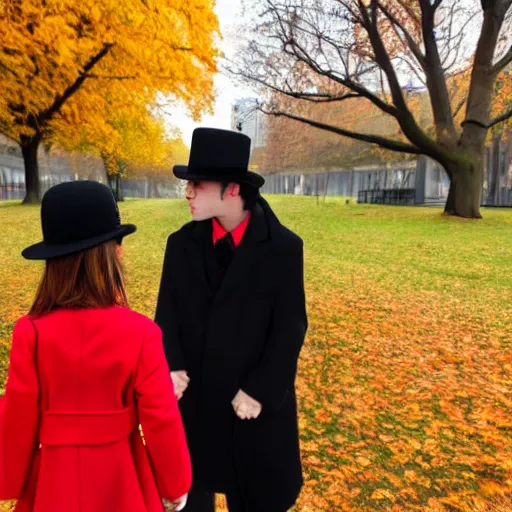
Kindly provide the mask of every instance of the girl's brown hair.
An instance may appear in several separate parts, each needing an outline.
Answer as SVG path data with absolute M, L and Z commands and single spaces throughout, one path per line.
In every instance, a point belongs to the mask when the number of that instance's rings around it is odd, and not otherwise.
M 103 308 L 117 305 L 128 306 L 122 266 L 117 253 L 118 242 L 110 241 L 76 254 L 60 258 L 47 260 L 43 276 L 39 285 L 37 293 L 29 314 L 36 316 L 41 316 L 56 309 L 67 308 Z

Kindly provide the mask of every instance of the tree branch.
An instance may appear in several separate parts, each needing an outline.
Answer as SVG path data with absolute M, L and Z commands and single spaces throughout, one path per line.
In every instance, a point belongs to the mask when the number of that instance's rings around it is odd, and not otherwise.
M 456 118 L 467 101 L 467 97 L 462 98 L 457 106 L 454 110 L 453 117 Z
M 398 27 L 404 35 L 408 45 L 414 55 L 422 67 L 424 67 L 425 60 L 425 56 L 418 45 L 407 30 L 403 25 L 386 7 L 379 3 L 379 8 L 389 20 L 392 24 L 396 32 L 396 27 Z
M 471 82 L 469 90 L 465 124 L 476 126 L 486 131 L 490 126 L 488 122 L 492 99 L 492 92 L 496 76 L 493 72 L 492 64 L 504 16 L 499 16 L 497 9 L 498 3 L 490 0 L 481 0 L 484 13 L 483 22 L 474 58 Z M 460 143 L 463 147 L 467 142 L 473 139 L 472 130 L 464 130 L 460 139 Z M 495 124 L 506 119 L 506 117 L 501 116 L 491 123 Z
M 425 49 L 425 71 L 437 136 L 437 139 L 441 141 L 448 136 L 449 141 L 455 141 L 457 136 L 446 79 L 435 35 L 435 7 L 430 4 L 430 0 L 420 0 L 422 33 Z
M 276 37 L 284 46 L 282 51 L 287 54 L 308 66 L 311 70 L 320 75 L 329 78 L 368 99 L 384 112 L 398 119 L 400 112 L 396 107 L 384 101 L 365 87 L 354 82 L 350 77 L 344 78 L 335 73 L 331 69 L 327 70 L 321 67 L 315 59 L 297 40 L 293 35 L 294 30 L 300 30 L 303 32 L 308 32 L 303 29 L 299 29 L 295 26 L 291 27 L 289 22 L 285 22 L 279 12 L 279 7 L 272 2 L 272 0 L 267 0 L 270 8 L 277 20 L 277 25 L 280 29 L 280 34 Z M 332 41 L 323 34 L 317 33 L 312 35 L 339 49 Z M 247 75 L 241 75 L 250 80 L 252 79 L 257 82 L 273 88 L 266 82 Z M 287 31 L 285 25 L 287 24 L 293 30 Z M 401 96 L 401 90 L 398 84 L 399 93 Z M 404 101 L 404 106 L 407 111 L 407 108 Z
M 120 76 L 102 75 L 92 74 L 88 74 L 87 73 L 86 78 L 100 79 L 117 80 L 125 80 L 134 79 L 138 77 L 136 75 L 128 76 Z
M 371 0 L 372 17 L 370 18 L 363 0 L 357 0 L 363 21 L 363 27 L 367 30 L 375 55 L 375 60 L 386 74 L 391 91 L 393 102 L 396 107 L 398 112 L 395 117 L 402 131 L 406 136 L 417 148 L 421 147 L 424 153 L 434 158 L 439 159 L 447 155 L 446 151 L 441 146 L 431 139 L 419 125 L 408 107 L 395 70 L 390 57 L 385 47 L 377 26 L 372 20 L 376 20 L 377 0 Z M 455 129 L 452 118 L 451 121 L 455 135 Z M 446 90 L 447 99 L 449 103 L 448 94 Z M 451 114 L 450 104 L 449 109 Z
M 364 96 L 358 93 L 348 93 L 340 95 L 330 95 L 327 93 L 314 93 L 296 92 L 291 89 L 287 90 L 270 84 L 264 80 L 251 75 L 248 75 L 239 71 L 237 72 L 230 69 L 230 73 L 236 76 L 239 76 L 248 80 L 253 81 L 278 93 L 297 99 L 301 99 L 317 103 L 324 103 L 342 101 L 349 99 L 364 97 Z
M 105 57 L 113 46 L 113 43 L 104 44 L 103 48 L 86 63 L 82 71 L 73 84 L 66 88 L 62 94 L 57 95 L 52 105 L 46 110 L 42 112 L 37 116 L 36 121 L 38 125 L 43 124 L 51 120 L 55 114 L 59 112 L 62 106 L 72 95 L 76 93 L 87 78 L 88 72 L 95 67 L 95 65 Z
M 512 109 L 497 117 L 490 121 L 490 122 L 487 126 L 487 128 L 490 128 L 500 123 L 512 118 Z
M 314 93 L 302 93 L 284 92 L 284 94 L 294 98 L 312 102 L 315 103 L 321 103 L 340 102 L 348 99 L 359 98 L 364 97 L 359 94 L 353 93 L 349 93 L 341 95 L 318 94 Z
M 418 147 L 398 141 L 394 141 L 380 136 L 375 135 L 363 134 L 347 130 L 327 124 L 317 122 L 307 118 L 280 111 L 278 112 L 269 112 L 261 109 L 265 114 L 280 117 L 285 117 L 311 126 L 320 129 L 343 136 L 372 144 L 376 144 L 382 147 L 396 152 L 416 154 L 424 154 Z
M 402 114 L 412 115 L 409 110 L 405 101 L 402 90 L 400 86 L 398 78 L 394 69 L 390 58 L 386 50 L 378 29 L 377 20 L 373 21 L 376 16 L 377 0 L 373 0 L 371 5 L 372 13 L 371 19 L 366 9 L 366 6 L 362 0 L 357 0 L 363 21 L 363 26 L 367 32 L 375 55 L 375 59 L 377 63 L 382 69 L 386 75 L 393 99 L 393 103 Z
M 503 69 L 510 63 L 512 62 L 512 44 L 507 53 L 493 66 L 492 73 L 497 74 Z

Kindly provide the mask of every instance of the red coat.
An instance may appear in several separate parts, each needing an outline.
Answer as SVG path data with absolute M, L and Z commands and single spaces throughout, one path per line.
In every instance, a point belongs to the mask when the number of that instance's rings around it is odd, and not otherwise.
M 173 501 L 188 492 L 191 484 L 191 465 L 183 427 L 162 346 L 160 329 L 149 319 L 126 308 L 114 307 L 106 309 L 57 311 L 35 320 L 38 337 L 28 317 L 23 317 L 15 324 L 5 398 L 0 401 L 0 499 L 19 499 L 15 512 L 162 512 L 161 496 Z M 146 447 L 137 429 L 141 423 Z

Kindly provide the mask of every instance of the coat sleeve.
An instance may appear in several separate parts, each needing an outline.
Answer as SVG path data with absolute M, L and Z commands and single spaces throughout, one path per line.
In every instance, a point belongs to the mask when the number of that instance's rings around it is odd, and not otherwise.
M 23 317 L 16 324 L 13 332 L 9 366 L 5 395 L 0 402 L 0 499 L 16 499 L 20 497 L 26 480 L 29 474 L 38 446 L 39 402 L 39 388 L 35 358 L 35 343 L 36 335 L 33 325 L 27 317 Z
M 137 399 L 139 418 L 152 465 L 158 489 L 161 497 L 173 501 L 181 497 L 189 491 L 191 484 L 191 462 L 182 421 L 169 372 L 162 345 L 161 330 L 153 324 L 152 334 L 143 342 L 135 382 L 135 390 Z
M 162 331 L 164 348 L 169 367 L 173 371 L 186 369 L 181 345 L 177 306 L 177 298 L 175 294 L 171 272 L 173 265 L 177 265 L 176 248 L 176 243 L 175 236 L 171 235 L 168 240 L 165 253 L 156 310 L 155 321 L 160 327 Z
M 300 239 L 296 238 L 281 252 L 280 281 L 273 312 L 270 331 L 260 363 L 249 375 L 242 389 L 250 396 L 262 404 L 263 409 L 277 410 L 281 407 L 289 391 L 295 385 L 298 357 L 303 344 L 307 327 L 307 320 L 304 285 L 303 266 L 303 244 Z

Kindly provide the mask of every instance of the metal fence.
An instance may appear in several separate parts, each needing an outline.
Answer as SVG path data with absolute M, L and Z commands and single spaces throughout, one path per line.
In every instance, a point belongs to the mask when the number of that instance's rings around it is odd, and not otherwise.
M 393 205 L 413 205 L 416 201 L 416 188 L 409 188 L 407 189 L 393 189 L 371 190 L 362 190 L 358 192 L 358 202 L 361 203 L 382 204 Z
M 121 179 L 120 185 L 122 197 L 141 198 L 173 198 L 182 197 L 183 194 L 181 190 L 183 182 L 178 182 L 177 178 L 170 177 L 160 177 L 129 179 Z
M 341 196 L 357 198 L 361 203 L 391 204 L 444 205 L 448 196 L 450 181 L 445 171 L 437 162 L 425 157 L 420 157 L 417 161 L 381 168 L 376 167 L 311 174 L 274 174 L 265 176 L 266 182 L 262 189 L 263 193 L 272 194 L 286 194 L 324 196 Z M 482 206 L 491 206 L 512 207 L 512 146 L 501 145 L 499 157 L 494 159 L 498 168 L 494 167 L 491 158 L 486 163 L 485 180 L 482 192 Z
M 25 198 L 25 183 L 0 183 L 0 200 L 17 200 Z
M 416 162 L 406 162 L 402 165 L 389 168 L 372 167 L 312 174 L 277 174 L 265 176 L 266 182 L 262 189 L 262 193 L 273 194 L 287 194 L 321 196 L 337 196 L 358 198 L 359 202 L 387 204 L 422 204 L 426 202 L 441 202 L 447 199 L 448 187 L 447 177 L 440 172 L 435 174 L 423 158 Z M 446 187 L 443 183 L 435 184 L 429 183 L 436 179 L 440 181 L 446 181 Z M 424 186 L 427 181 L 429 186 Z
M 448 196 L 449 182 L 447 174 L 439 164 L 423 156 L 416 161 L 404 162 L 398 165 L 337 170 L 320 173 L 295 173 L 266 175 L 262 194 L 293 194 L 297 195 L 354 197 L 363 202 L 382 204 L 444 204 Z M 482 206 L 512 206 L 512 143 L 500 143 L 499 147 L 494 145 L 488 152 L 484 187 L 482 193 Z M 67 159 L 60 157 L 42 157 L 40 167 L 42 193 L 55 184 L 76 179 L 94 179 L 106 183 L 107 179 L 103 167 L 97 162 L 92 166 L 86 162 L 86 157 L 74 156 Z M 150 198 L 168 198 L 183 197 L 183 182 L 175 179 L 169 171 L 169 176 L 142 177 L 130 179 L 122 178 L 119 184 L 121 197 Z M 21 200 L 25 195 L 24 172 L 23 160 L 17 152 L 3 152 L 0 146 L 0 200 Z M 82 176 L 73 171 L 82 168 Z M 74 165 L 70 165 L 73 159 L 77 160 Z M 114 188 L 112 180 L 109 184 Z
M 26 190 L 25 181 L 10 182 L 0 182 L 0 200 L 22 200 L 25 196 Z M 72 176 L 62 176 L 58 175 L 56 176 L 45 176 L 41 181 L 41 196 L 50 188 L 62 182 L 72 181 Z

